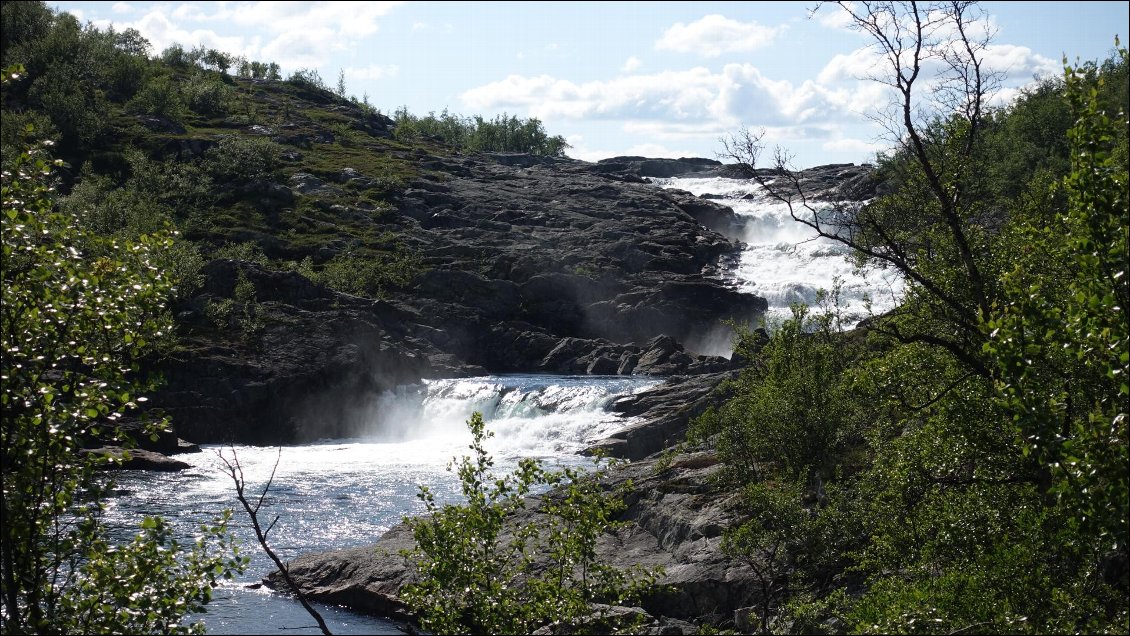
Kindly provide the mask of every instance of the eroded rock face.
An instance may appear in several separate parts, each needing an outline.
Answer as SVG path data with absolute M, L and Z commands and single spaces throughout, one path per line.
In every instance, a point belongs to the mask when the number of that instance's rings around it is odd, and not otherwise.
M 414 242 L 432 269 L 401 300 L 420 308 L 421 314 L 443 316 L 431 326 L 449 331 L 470 325 L 478 333 L 483 320 L 528 325 L 556 336 L 639 344 L 659 335 L 670 335 L 681 341 L 693 330 L 724 319 L 754 316 L 765 309 L 764 300 L 737 292 L 721 282 L 721 271 L 740 246 L 704 226 L 660 190 L 650 185 L 618 182 L 590 173 L 582 162 L 523 163 L 507 156 L 508 166 L 465 157 L 432 160 L 432 166 L 443 175 L 416 181 L 397 204 L 402 234 Z M 494 369 L 500 361 L 476 360 L 477 351 L 463 351 L 468 360 Z M 512 366 L 527 366 L 528 361 L 511 361 Z
M 666 468 L 651 460 L 621 466 L 606 476 L 611 487 L 630 479 L 636 487 L 626 501 L 628 507 L 621 518 L 629 523 L 617 533 L 602 535 L 596 548 L 601 558 L 618 567 L 663 567 L 664 574 L 641 604 L 654 617 L 718 624 L 732 619 L 736 610 L 757 603 L 759 586 L 749 565 L 724 556 L 720 549 L 723 529 L 735 521 L 735 495 L 720 489 L 713 477 L 720 467 L 714 453 L 704 452 L 676 456 Z M 400 523 L 370 546 L 300 556 L 289 563 L 291 576 L 312 599 L 343 605 L 353 609 L 403 619 L 410 615 L 398 597 L 400 587 L 414 579 L 410 564 L 400 553 L 414 546 L 410 528 Z M 521 522 L 535 521 L 539 514 L 534 502 L 516 518 Z M 274 589 L 287 589 L 279 574 L 273 573 L 263 581 Z

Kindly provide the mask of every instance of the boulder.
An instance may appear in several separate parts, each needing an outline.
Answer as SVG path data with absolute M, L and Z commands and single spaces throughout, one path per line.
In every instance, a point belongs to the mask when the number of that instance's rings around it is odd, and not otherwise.
M 611 456 L 635 461 L 676 446 L 685 439 L 687 429 L 693 419 L 699 416 L 712 406 L 719 406 L 730 394 L 719 389 L 725 381 L 736 377 L 737 370 L 726 370 L 709 374 L 672 377 L 665 383 L 645 391 L 618 399 L 610 405 L 609 410 L 627 417 L 633 417 L 637 422 L 614 433 L 608 438 L 597 442 L 586 451 L 590 454 L 599 451 Z

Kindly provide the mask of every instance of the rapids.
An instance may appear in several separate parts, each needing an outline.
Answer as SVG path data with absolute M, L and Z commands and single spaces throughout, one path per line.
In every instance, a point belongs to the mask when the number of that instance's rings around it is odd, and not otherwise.
M 424 511 L 416 496 L 420 485 L 427 485 L 441 502 L 458 500 L 458 484 L 446 465 L 455 457 L 467 454 L 470 435 L 464 423 L 473 411 L 483 412 L 488 428 L 496 434 L 485 443 L 500 472 L 512 469 L 521 457 L 537 457 L 552 465 L 591 465 L 591 460 L 576 454 L 585 446 L 632 422 L 605 409 L 614 400 L 658 384 L 659 380 L 640 377 L 583 377 L 515 375 L 429 381 L 375 398 L 370 407 L 396 416 L 380 418 L 395 425 L 373 426 L 357 438 L 286 447 L 235 446 L 250 493 L 258 493 L 278 458 L 278 467 L 262 517 L 266 521 L 281 515 L 270 537 L 273 549 L 285 560 L 305 553 L 370 544 L 405 516 Z M 222 471 L 216 452 L 222 450 L 231 458 L 232 448 L 211 446 L 201 453 L 176 456 L 193 467 L 180 473 L 126 471 L 117 477 L 117 496 L 110 500 L 105 519 L 116 536 L 132 534 L 142 514 L 162 515 L 175 524 L 180 537 L 190 537 L 196 527 L 224 508 L 236 508 L 232 524 L 251 563 L 244 575 L 218 589 L 205 615 L 190 618 L 203 620 L 209 633 L 321 633 L 297 603 L 266 589 L 248 589 L 273 568 L 253 538 L 244 512 L 238 508 L 231 479 Z M 323 605 L 322 610 L 333 633 L 400 633 L 394 623 Z

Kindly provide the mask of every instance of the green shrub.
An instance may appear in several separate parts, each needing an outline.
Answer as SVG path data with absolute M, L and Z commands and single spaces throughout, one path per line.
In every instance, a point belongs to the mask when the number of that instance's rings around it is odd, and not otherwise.
M 146 57 L 138 55 L 120 54 L 115 57 L 108 71 L 110 92 L 115 101 L 122 102 L 134 97 L 148 81 L 151 71 L 150 62 Z
M 265 267 L 269 265 L 269 260 L 259 245 L 253 242 L 242 242 L 240 243 L 226 243 L 212 252 L 211 257 L 214 259 L 227 259 L 240 261 L 257 264 Z
M 68 64 L 60 64 L 49 68 L 32 82 L 28 95 L 30 105 L 40 108 L 50 119 L 54 127 L 59 131 L 63 145 L 67 150 L 89 147 L 104 136 L 109 126 L 110 114 L 104 91 L 90 82 L 78 67 Z
M 268 139 L 250 136 L 230 135 L 222 138 L 217 145 L 206 152 L 201 166 L 215 181 L 241 183 L 267 177 L 280 165 L 281 146 Z
M 295 85 L 329 92 L 330 88 L 325 83 L 317 69 L 303 68 L 295 71 L 287 78 L 287 81 Z
M 133 188 L 118 186 L 108 177 L 85 173 L 83 179 L 75 186 L 70 195 L 61 200 L 60 207 L 80 218 L 83 226 L 99 234 L 132 237 L 166 230 L 172 227 L 172 210 L 146 193 Z
M 406 286 L 423 270 L 418 256 L 402 248 L 397 248 L 392 251 L 376 255 L 361 255 L 350 252 L 341 253 L 324 264 L 314 280 L 338 291 L 354 295 L 376 298 L 383 297 L 388 290 Z
M 192 64 L 191 60 L 188 53 L 180 43 L 174 43 L 161 52 L 160 58 L 163 63 L 174 68 L 185 68 Z
M 570 146 L 561 136 L 548 136 L 540 119 L 532 118 L 523 120 L 515 116 L 501 115 L 486 121 L 481 116 L 463 117 L 449 113 L 446 109 L 438 116 L 432 113 L 425 117 L 418 117 L 409 113 L 406 107 L 402 106 L 394 112 L 395 129 L 394 134 L 399 139 L 412 141 L 424 137 L 432 137 L 457 148 L 473 151 L 496 151 L 519 152 L 560 158 Z
M 491 472 L 493 461 L 482 445 L 489 436 L 480 414 L 475 412 L 467 423 L 472 433 L 471 455 L 455 463 L 466 504 L 439 506 L 430 490 L 423 486 L 419 495 L 427 507 L 428 516 L 404 520 L 412 527 L 417 548 L 405 555 L 413 562 L 419 581 L 402 589 L 401 598 L 416 611 L 422 627 L 436 634 L 525 634 L 547 625 L 556 633 L 609 633 L 614 630 L 636 627 L 630 620 L 622 624 L 593 603 L 619 605 L 637 600 L 662 572 L 656 571 L 624 572 L 606 564 L 595 554 L 598 537 L 621 525 L 612 519 L 623 507 L 623 492 L 606 493 L 600 482 L 601 473 L 589 474 L 571 468 L 549 473 L 535 460 L 523 459 L 515 473 L 497 479 Z M 539 500 L 540 517 L 519 524 L 511 517 L 529 504 L 528 496 L 545 487 L 555 488 Z
M 175 82 L 169 76 L 159 76 L 150 80 L 128 104 L 128 108 L 133 112 L 161 117 L 175 123 L 182 124 L 186 113 L 185 104 Z
M 0 148 L 4 148 L 3 157 L 15 156 L 19 154 L 18 149 L 25 145 L 33 145 L 48 141 L 55 141 L 58 137 L 58 133 L 50 119 L 45 113 L 35 110 L 28 110 L 20 112 L 5 111 L 0 122 Z
M 827 479 L 834 473 L 838 459 L 846 448 L 858 439 L 853 403 L 844 375 L 850 356 L 835 327 L 835 314 L 829 311 L 813 316 L 807 306 L 793 305 L 792 317 L 775 328 L 766 344 L 757 333 L 740 329 L 736 354 L 754 362 L 731 384 L 736 396 L 719 409 L 709 411 L 692 426 L 691 437 L 712 441 L 739 479 L 757 481 L 781 476 L 788 479 Z
M 234 90 L 217 76 L 206 73 L 195 73 L 183 83 L 182 90 L 187 106 L 193 111 L 200 114 L 213 117 L 225 116 L 230 112 L 234 96 Z

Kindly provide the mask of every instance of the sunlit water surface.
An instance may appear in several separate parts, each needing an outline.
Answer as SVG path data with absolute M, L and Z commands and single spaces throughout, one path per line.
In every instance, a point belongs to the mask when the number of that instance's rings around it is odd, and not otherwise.
M 534 376 L 492 376 L 470 379 L 429 381 L 420 387 L 402 389 L 374 401 L 373 421 L 396 422 L 362 430 L 358 438 L 295 446 L 275 447 L 234 446 L 251 492 L 257 493 L 278 459 L 277 472 L 261 516 L 266 523 L 279 514 L 279 520 L 271 535 L 272 546 L 285 561 L 305 553 L 370 544 L 405 516 L 424 510 L 416 495 L 420 485 L 428 485 L 440 501 L 457 501 L 458 485 L 446 468 L 453 457 L 467 455 L 470 436 L 464 422 L 475 411 L 482 412 L 495 436 L 486 443 L 500 471 L 513 468 L 520 457 L 536 457 L 556 465 L 586 465 L 592 462 L 576 452 L 631 422 L 605 410 L 615 398 L 644 390 L 659 381 L 647 378 Z M 176 456 L 194 467 L 179 473 L 124 472 L 118 479 L 120 494 L 111 501 L 107 519 L 118 531 L 135 528 L 141 514 L 161 515 L 175 523 L 182 538 L 190 537 L 194 528 L 225 508 L 237 508 L 233 524 L 252 563 L 245 574 L 220 588 L 202 619 L 210 633 L 241 634 L 276 633 L 321 633 L 298 604 L 267 589 L 248 589 L 273 569 L 269 560 L 260 550 L 234 498 L 234 486 L 215 453 L 223 449 L 230 459 L 233 448 L 206 447 L 203 453 Z M 337 608 L 320 606 L 331 629 L 336 634 L 401 633 L 393 623 Z

